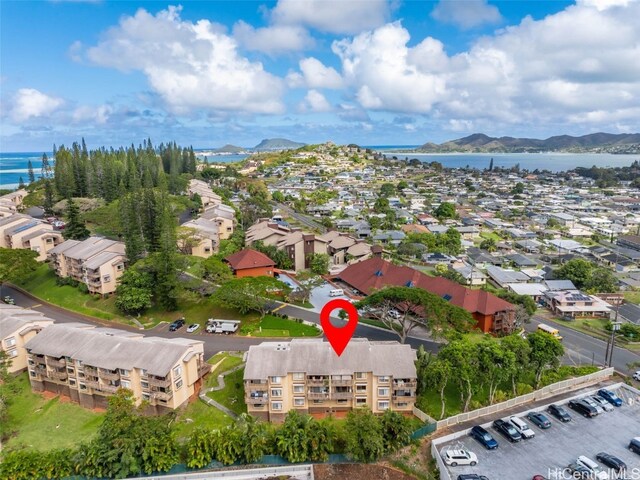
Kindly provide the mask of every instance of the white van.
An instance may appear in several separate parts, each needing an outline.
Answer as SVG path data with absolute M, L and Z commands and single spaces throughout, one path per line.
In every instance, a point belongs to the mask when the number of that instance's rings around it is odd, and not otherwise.
M 343 289 L 332 289 L 331 291 L 330 289 L 329 296 L 331 297 L 335 297 L 344 295 L 344 293 Z
M 521 419 L 515 416 L 511 416 L 509 419 L 516 429 L 521 435 L 525 439 L 533 438 L 535 436 L 535 432 L 528 426 L 528 424 Z
M 598 480 L 609 480 L 609 476 L 607 472 L 602 470 L 596 462 L 585 456 L 578 456 L 577 463 L 590 470 L 593 476 Z

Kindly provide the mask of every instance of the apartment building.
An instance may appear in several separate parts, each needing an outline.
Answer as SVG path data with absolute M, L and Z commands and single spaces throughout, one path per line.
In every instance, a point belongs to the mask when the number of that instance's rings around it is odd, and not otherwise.
M 6 352 L 11 361 L 11 363 L 8 369 L 9 373 L 17 373 L 27 369 L 27 353 L 25 348 L 25 344 L 43 329 L 53 324 L 54 320 L 44 316 L 42 313 L 32 310 L 13 305 L 0 304 L 0 333 L 1 349 Z
M 208 207 L 201 215 L 200 218 L 215 222 L 218 227 L 218 235 L 220 240 L 226 240 L 233 234 L 236 223 L 235 214 L 235 210 L 230 206 L 222 204 Z
M 212 191 L 208 183 L 204 181 L 196 179 L 191 179 L 187 188 L 188 193 L 191 198 L 196 193 L 201 197 L 202 205 L 204 209 L 211 205 L 218 205 L 222 203 L 222 198 L 218 195 Z
M 330 344 L 319 339 L 295 339 L 288 342 L 267 342 L 248 348 L 244 377 L 245 400 L 249 414 L 266 421 L 282 422 L 289 411 L 294 410 L 319 418 L 329 415 L 341 417 L 354 408 L 365 407 L 378 415 L 389 409 L 411 416 L 416 399 L 417 377 L 415 364 L 416 355 L 409 345 L 403 345 L 397 342 L 377 342 L 354 338 L 340 357 L 335 354 Z
M 220 239 L 219 232 L 219 226 L 214 222 L 201 218 L 196 218 L 198 219 L 190 220 L 181 225 L 181 228 L 188 228 L 194 230 L 199 240 L 199 244 L 192 246 L 190 252 L 187 251 L 190 255 L 205 258 L 209 257 L 218 251 Z M 185 246 L 180 244 L 180 240 L 178 240 L 178 247 L 183 250 Z
M 115 292 L 117 280 L 124 272 L 125 254 L 125 247 L 124 243 L 93 236 L 83 241 L 67 240 L 49 251 L 52 267 L 58 276 L 71 278 L 86 285 L 90 293 L 105 295 Z
M 163 413 L 181 407 L 197 394 L 202 384 L 202 377 L 211 369 L 204 359 L 203 342 L 194 339 L 146 337 L 139 333 L 109 328 L 96 328 L 91 325 L 77 324 L 53 324 L 26 343 L 29 377 L 33 391 L 47 391 L 66 396 L 86 408 L 106 408 L 109 399 L 120 387 L 132 390 L 137 404 L 147 400 L 150 413 Z
M 19 189 L 1 196 L 0 199 L 2 200 L 6 200 L 12 203 L 16 207 L 21 207 L 24 199 L 28 194 L 28 191 L 24 189 Z
M 54 230 L 53 226 L 41 220 L 32 217 L 28 215 L 18 214 L 14 214 L 0 219 L 0 247 L 4 248 L 21 249 L 29 249 L 38 253 L 37 260 L 42 261 L 46 260 L 50 250 L 64 241 L 62 234 Z

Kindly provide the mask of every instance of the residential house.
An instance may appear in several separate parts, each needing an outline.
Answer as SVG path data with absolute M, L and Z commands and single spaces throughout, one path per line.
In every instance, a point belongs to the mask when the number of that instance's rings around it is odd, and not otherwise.
M 47 391 L 66 396 L 86 408 L 107 408 L 109 397 L 122 387 L 132 391 L 137 404 L 147 401 L 151 413 L 164 413 L 182 406 L 196 396 L 202 384 L 202 378 L 210 369 L 204 358 L 203 342 L 195 339 L 146 337 L 139 333 L 109 328 L 95 328 L 90 325 L 68 324 L 54 324 L 44 329 L 26 343 L 28 369 L 32 389 L 38 392 Z
M 487 275 L 477 268 L 465 263 L 461 265 L 451 267 L 453 270 L 461 275 L 466 280 L 466 285 L 473 286 L 481 286 L 486 284 Z
M 288 342 L 268 342 L 248 347 L 244 377 L 245 401 L 250 415 L 265 421 L 282 422 L 289 411 L 296 411 L 319 418 L 330 415 L 339 419 L 355 408 L 366 408 L 379 415 L 388 409 L 407 415 L 411 415 L 416 399 L 417 377 L 415 364 L 416 354 L 409 345 L 403 345 L 396 342 L 377 342 L 354 337 L 340 357 L 336 355 L 330 344 L 319 339 L 295 339 Z
M 292 231 L 280 239 L 276 245 L 279 250 L 284 250 L 292 261 L 296 272 L 305 269 L 309 268 L 309 260 L 311 255 L 316 254 L 327 254 L 327 242 L 314 234 L 308 234 L 301 231 Z
M 599 317 L 610 318 L 611 310 L 611 305 L 595 296 L 588 295 L 578 290 L 567 290 L 563 291 L 546 291 L 542 299 L 551 312 L 564 318 L 589 317 Z
M 224 261 L 228 263 L 234 274 L 237 278 L 246 277 L 267 276 L 274 277 L 275 262 L 266 255 L 255 250 L 249 249 L 245 249 L 226 257 Z
M 631 249 L 636 251 L 640 251 L 640 235 L 620 235 L 617 239 L 616 243 L 620 246 Z
M 189 255 L 207 258 L 218 251 L 220 242 L 220 226 L 215 222 L 201 217 L 196 219 L 190 220 L 181 225 L 181 228 L 187 228 L 195 230 L 197 236 L 199 240 L 198 244 L 191 247 Z M 182 249 L 187 247 L 181 244 L 180 237 L 178 240 L 178 247 Z
M 93 236 L 83 241 L 73 240 L 67 240 L 49 251 L 50 264 L 59 277 L 69 277 L 88 286 L 89 293 L 105 295 L 115 292 L 117 280 L 124 272 L 125 254 L 125 247 L 124 243 Z
M 214 206 L 218 205 L 222 203 L 222 198 L 217 194 L 212 191 L 208 183 L 204 181 L 196 179 L 191 179 L 187 188 L 187 191 L 190 197 L 197 193 L 200 197 L 202 202 L 202 205 L 205 210 L 210 206 Z
M 42 313 L 32 310 L 13 305 L 0 304 L 0 347 L 7 355 L 11 362 L 8 368 L 8 373 L 17 373 L 26 370 L 27 366 L 27 352 L 24 345 L 44 328 L 53 324 L 54 320 L 44 316 Z
M 48 252 L 57 245 L 63 242 L 63 237 L 61 233 L 54 230 L 53 226 L 41 220 L 33 218 L 28 215 L 18 214 L 0 218 L 0 247 L 4 248 L 21 249 L 28 249 L 37 252 L 36 260 L 43 261 L 47 259 Z
M 442 297 L 449 302 L 466 310 L 473 316 L 477 323 L 477 327 L 484 332 L 506 332 L 512 330 L 515 319 L 515 306 L 484 290 L 472 290 L 442 277 L 431 277 L 417 270 L 404 266 L 395 265 L 379 257 L 374 257 L 349 266 L 334 277 L 361 294 L 367 295 L 386 286 L 403 286 L 421 288 Z
M 224 204 L 219 204 L 217 205 L 208 207 L 200 216 L 199 218 L 208 220 L 217 224 L 218 228 L 218 240 L 226 240 L 232 236 L 236 224 L 235 211 L 232 207 Z
M 335 231 L 331 231 L 318 238 L 327 242 L 327 252 L 331 258 L 331 264 L 336 265 L 342 265 L 353 261 L 357 261 L 363 258 L 371 255 L 371 247 L 362 241 L 346 234 Z
M 28 195 L 28 191 L 24 189 L 19 189 L 1 196 L 0 195 L 0 199 L 8 201 L 12 203 L 16 208 L 21 207 L 24 199 Z

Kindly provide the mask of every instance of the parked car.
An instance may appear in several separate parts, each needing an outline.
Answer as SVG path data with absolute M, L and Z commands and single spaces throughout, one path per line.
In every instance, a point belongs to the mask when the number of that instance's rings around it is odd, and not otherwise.
M 522 440 L 522 436 L 511 423 L 505 421 L 501 419 L 498 419 L 493 422 L 493 427 L 507 439 L 512 442 L 517 442 Z
M 11 297 L 9 296 L 5 296 L 3 299 L 4 303 L 11 305 L 13 305 L 15 304 L 15 300 Z
M 604 399 L 616 407 L 618 407 L 622 406 L 622 400 L 613 392 L 607 389 L 601 389 L 597 392 L 600 397 Z
M 583 400 L 571 400 L 568 404 L 569 407 L 586 418 L 592 418 L 598 415 L 597 410 L 592 406 Z
M 626 471 L 627 467 L 624 461 L 613 455 L 603 452 L 601 452 L 596 455 L 596 460 L 601 463 L 608 467 L 616 472 L 621 472 Z
M 543 414 L 539 412 L 531 412 L 527 415 L 527 419 L 529 420 L 538 427 L 542 429 L 547 429 L 551 427 L 551 423 L 547 417 Z
M 457 480 L 489 480 L 487 476 L 475 474 L 461 474 L 457 476 Z
M 542 475 L 534 475 L 532 478 L 532 480 L 548 480 Z
M 565 471 L 570 475 L 568 478 L 579 480 L 592 480 L 592 473 L 589 469 L 578 463 L 574 462 L 567 467 Z
M 469 433 L 471 437 L 475 439 L 480 443 L 486 448 L 490 450 L 498 448 L 499 444 L 487 430 L 480 426 L 474 426 Z
M 597 410 L 597 414 L 601 414 L 605 412 L 604 411 L 603 407 L 592 398 L 590 397 L 584 397 L 582 400 Z
M 637 371 L 632 375 L 633 379 L 640 381 L 640 370 L 638 371 Z
M 184 318 L 180 318 L 182 319 L 178 319 L 171 323 L 169 327 L 169 331 L 176 331 L 185 325 L 186 322 L 185 322 Z
M 472 452 L 462 449 L 457 450 L 448 450 L 444 453 L 443 458 L 444 462 L 448 465 L 454 467 L 458 465 L 468 465 L 475 466 L 477 463 L 477 456 Z
M 608 480 L 609 476 L 595 461 L 583 455 L 579 456 L 576 462 L 586 468 L 591 472 L 593 478 L 597 480 Z
M 559 420 L 563 422 L 568 422 L 572 419 L 570 415 L 565 408 L 559 405 L 553 404 L 548 407 L 547 411 Z
M 631 451 L 637 454 L 640 454 L 640 437 L 634 437 L 630 442 L 628 448 Z
M 521 419 L 515 416 L 511 416 L 510 421 L 511 423 L 521 435 L 525 439 L 533 438 L 535 436 L 535 432 L 530 428 L 528 424 Z
M 603 398 L 599 396 L 593 395 L 595 396 L 588 397 L 592 400 L 598 405 L 606 412 L 609 412 L 614 410 L 614 409 L 613 405 Z
M 200 325 L 195 323 L 188 326 L 187 331 L 189 333 L 192 333 L 199 329 Z

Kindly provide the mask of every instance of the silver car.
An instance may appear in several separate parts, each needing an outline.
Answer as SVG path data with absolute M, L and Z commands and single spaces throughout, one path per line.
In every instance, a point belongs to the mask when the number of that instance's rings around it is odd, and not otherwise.
M 594 408 L 595 408 L 598 414 L 600 414 L 604 413 L 604 410 L 602 406 L 591 397 L 585 397 L 583 400 L 588 404 Z
M 603 408 L 604 411 L 609 412 L 614 410 L 614 407 L 607 401 L 603 398 L 598 396 L 592 396 L 591 399 Z

